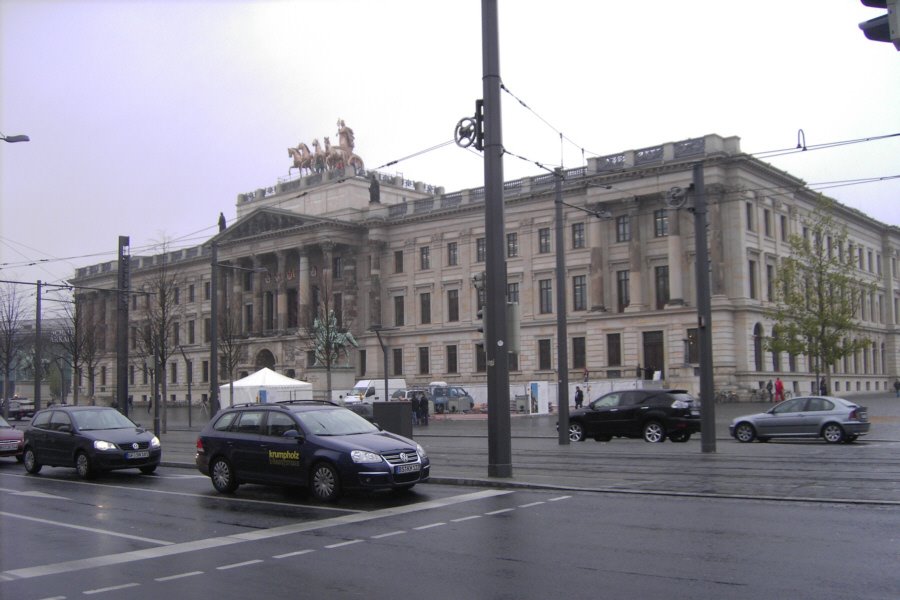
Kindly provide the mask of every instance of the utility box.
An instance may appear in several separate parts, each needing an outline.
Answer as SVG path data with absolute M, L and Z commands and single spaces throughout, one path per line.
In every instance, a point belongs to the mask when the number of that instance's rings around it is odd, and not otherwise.
M 373 414 L 372 420 L 387 431 L 406 437 L 411 438 L 413 433 L 411 403 L 404 401 L 394 402 L 372 402 Z

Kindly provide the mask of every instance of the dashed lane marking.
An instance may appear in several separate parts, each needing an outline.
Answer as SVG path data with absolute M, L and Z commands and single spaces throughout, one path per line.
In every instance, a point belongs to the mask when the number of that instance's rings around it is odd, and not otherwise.
M 398 535 L 404 534 L 407 532 L 403 530 L 399 530 L 376 535 L 370 536 L 374 539 L 381 539 Z
M 228 570 L 256 564 L 263 562 L 263 559 L 252 559 L 254 560 L 249 560 L 216 567 L 217 570 Z
M 337 543 L 324 546 L 327 549 L 334 549 L 343 547 L 363 542 L 363 539 L 356 539 Z
M 92 590 L 86 590 L 82 592 L 85 595 L 91 595 L 103 593 L 136 587 L 141 585 L 138 583 L 128 583 L 120 585 L 94 589 Z
M 155 581 L 160 582 L 165 582 L 184 578 L 194 576 L 200 575 L 204 573 L 203 571 L 193 571 L 189 572 L 178 574 L 162 577 L 155 578 Z
M 316 551 L 312 549 L 305 549 L 303 550 L 295 551 L 277 555 L 275 555 L 271 558 L 280 559 L 292 557 L 306 554 L 311 553 Z

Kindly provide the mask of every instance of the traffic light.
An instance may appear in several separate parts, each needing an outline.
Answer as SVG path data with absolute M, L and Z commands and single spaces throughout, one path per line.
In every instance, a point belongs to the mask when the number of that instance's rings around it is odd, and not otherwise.
M 861 0 L 863 5 L 875 8 L 883 8 L 887 9 L 887 14 L 866 21 L 859 24 L 860 28 L 868 39 L 876 41 L 893 43 L 896 49 L 900 50 L 900 12 L 898 4 L 899 0 Z
M 482 335 L 483 340 L 485 347 L 485 351 L 487 351 L 488 338 L 487 335 L 487 317 L 486 304 L 479 308 L 476 314 L 477 319 L 481 321 L 477 328 Z

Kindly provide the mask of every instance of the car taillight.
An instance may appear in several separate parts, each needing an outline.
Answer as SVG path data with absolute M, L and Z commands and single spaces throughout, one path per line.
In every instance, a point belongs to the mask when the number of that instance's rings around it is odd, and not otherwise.
M 690 408 L 690 406 L 688 402 L 681 400 L 676 400 L 672 402 L 671 408 L 679 409 L 683 409 Z
M 201 454 L 205 453 L 205 449 L 202 442 L 202 439 L 198 437 L 196 443 L 196 449 L 197 453 Z

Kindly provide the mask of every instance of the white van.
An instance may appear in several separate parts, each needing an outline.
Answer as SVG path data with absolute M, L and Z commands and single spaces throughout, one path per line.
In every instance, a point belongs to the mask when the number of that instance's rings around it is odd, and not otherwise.
M 388 379 L 388 392 L 386 397 L 384 391 L 385 379 L 366 379 L 357 381 L 353 389 L 346 394 L 343 399 L 344 404 L 352 404 L 364 402 L 385 401 L 389 400 L 395 391 L 407 388 L 405 379 L 402 378 L 398 379 Z

